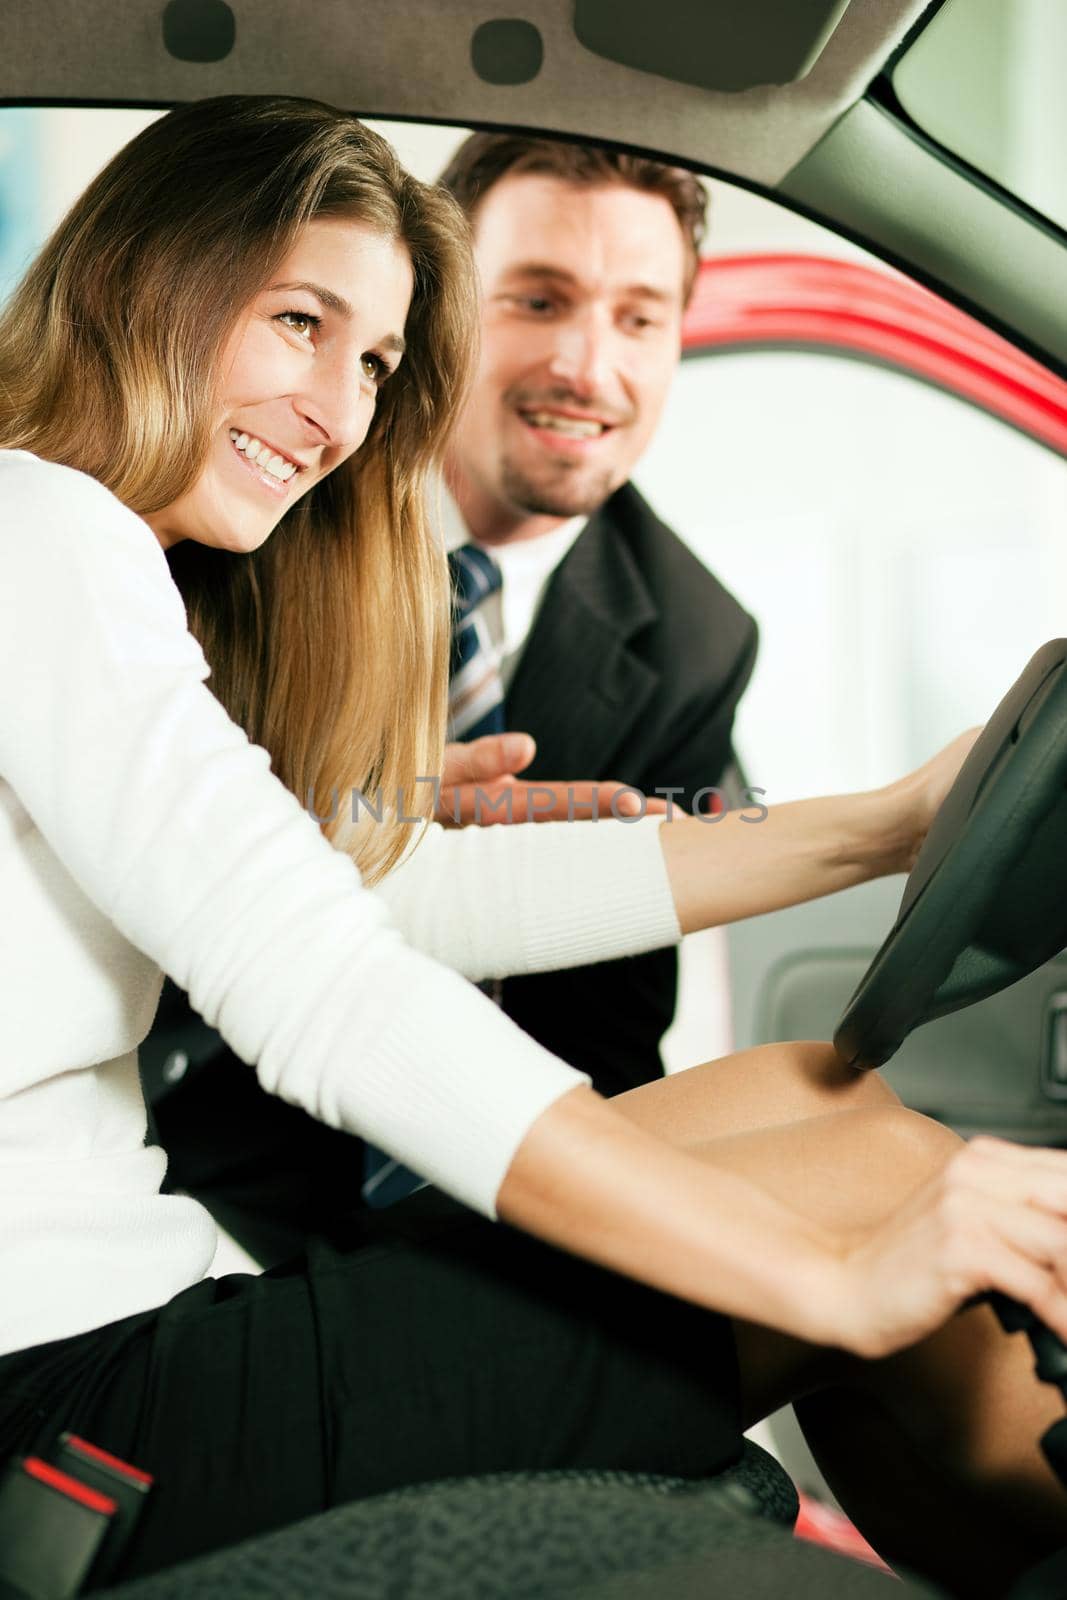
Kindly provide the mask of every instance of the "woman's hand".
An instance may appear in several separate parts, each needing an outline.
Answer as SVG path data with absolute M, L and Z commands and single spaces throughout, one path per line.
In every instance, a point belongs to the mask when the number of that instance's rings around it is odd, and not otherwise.
M 960 735 L 924 764 L 883 792 L 902 808 L 903 826 L 900 832 L 900 855 L 893 870 L 907 873 L 911 871 L 932 822 L 953 784 L 967 756 L 982 731 L 982 727 L 975 727 Z
M 844 1254 L 832 1318 L 844 1330 L 830 1338 L 855 1354 L 872 1359 L 887 1356 L 918 1341 L 941 1326 L 971 1297 L 995 1288 L 1023 1303 L 1067 1344 L 1067 1152 L 1021 1147 L 995 1138 L 979 1137 L 971 1141 L 886 1221 Z

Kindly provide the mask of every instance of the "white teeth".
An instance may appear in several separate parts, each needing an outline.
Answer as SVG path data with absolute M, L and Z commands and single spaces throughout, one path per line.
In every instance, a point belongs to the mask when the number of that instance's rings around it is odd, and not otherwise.
M 287 482 L 294 476 L 298 469 L 297 465 L 289 461 L 279 453 L 274 452 L 260 441 L 244 432 L 231 428 L 229 432 L 231 440 L 237 449 L 243 453 L 247 459 L 256 462 L 258 466 L 282 482 Z
M 550 413 L 526 413 L 527 420 L 536 427 L 549 429 L 574 438 L 597 438 L 605 431 L 605 425 L 597 421 L 563 417 Z

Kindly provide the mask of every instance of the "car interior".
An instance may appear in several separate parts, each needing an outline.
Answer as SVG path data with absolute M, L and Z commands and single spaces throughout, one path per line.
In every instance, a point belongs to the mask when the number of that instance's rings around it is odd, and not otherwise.
M 736 782 L 774 801 L 876 786 L 916 764 L 964 727 L 986 723 L 907 881 L 895 877 L 684 941 L 677 1017 L 664 1046 L 669 1071 L 759 1042 L 833 1038 L 845 1059 L 881 1071 L 907 1104 L 959 1130 L 1067 1148 L 1067 861 L 1062 846 L 1067 770 L 1067 544 L 1067 170 L 1063 164 L 1067 11 L 1061 0 L 581 0 L 331 0 L 296 8 L 278 0 L 41 0 L 8 8 L 0 83 L 0 293 L 90 175 L 145 119 L 181 102 L 215 94 L 277 92 L 327 100 L 371 120 L 419 176 L 431 180 L 468 129 L 515 129 L 647 153 L 697 170 L 711 188 L 711 226 L 668 413 L 635 481 L 760 623 L 760 662 L 735 726 Z M 101 1593 L 146 1600 L 228 1596 L 589 1597 L 878 1594 L 886 1580 L 877 1557 L 847 1526 L 787 1412 L 756 1429 L 738 1467 L 702 1486 L 612 1473 L 525 1474 L 415 1486 Z M 150 1104 L 213 1051 L 218 1036 L 186 1008 L 163 1006 L 140 1057 Z M 1067 1351 L 1028 1314 L 998 1299 L 1001 1321 L 1030 1338 L 1040 1376 L 1067 1392 Z M 1067 1596 L 1067 1552 L 1028 1575 L 1009 1600 Z M 0 1552 L 0 1594 L 33 1595 L 33 1551 L 10 1581 Z M 1067 1483 L 1067 1415 L 1044 1442 L 1049 1460 Z M 239 1240 L 228 1242 L 213 1271 L 256 1269 Z M 811 1540 L 793 1538 L 800 1491 Z M 904 1593 L 935 1594 L 923 1580 L 903 1574 Z

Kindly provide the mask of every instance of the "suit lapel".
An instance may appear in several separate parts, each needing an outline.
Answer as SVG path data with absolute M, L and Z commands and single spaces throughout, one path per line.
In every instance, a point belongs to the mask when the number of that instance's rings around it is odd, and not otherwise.
M 539 753 L 525 776 L 552 778 L 610 777 L 606 764 L 642 711 L 659 682 L 659 673 L 630 649 L 628 640 L 658 617 L 658 610 L 613 513 L 614 498 L 589 523 L 551 579 L 506 699 L 507 727 L 535 732 Z

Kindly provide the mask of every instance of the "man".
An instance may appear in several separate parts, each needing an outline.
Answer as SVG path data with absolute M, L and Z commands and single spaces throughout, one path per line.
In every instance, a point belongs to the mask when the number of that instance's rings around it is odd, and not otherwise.
M 680 352 L 682 314 L 695 278 L 705 215 L 705 192 L 695 176 L 645 159 L 513 135 L 475 134 L 461 146 L 441 178 L 471 219 L 484 303 L 481 366 L 452 448 L 449 479 L 454 502 L 450 544 L 472 541 L 499 565 L 503 586 L 480 607 L 498 663 L 506 727 L 532 733 L 538 750 L 523 779 L 612 778 L 649 793 L 659 788 L 686 810 L 700 807 L 699 790 L 718 785 L 728 764 L 734 709 L 753 669 L 756 624 L 650 509 L 628 480 L 659 423 Z M 616 1093 L 660 1074 L 659 1042 L 674 1013 L 678 958 L 672 950 L 574 971 L 509 979 L 501 985 L 502 1005 L 521 1027 L 592 1076 L 601 1093 Z
M 706 200 L 693 176 L 643 160 L 542 141 L 479 133 L 462 145 L 442 178 L 471 218 L 485 300 L 481 366 L 449 460 L 449 545 L 491 553 L 504 581 L 476 610 L 490 674 L 476 667 L 479 688 L 464 717 L 459 695 L 453 737 L 470 740 L 505 690 L 502 713 L 489 721 L 534 735 L 537 755 L 527 766 L 528 739 L 509 757 L 494 740 L 450 748 L 449 775 L 522 770 L 524 780 L 614 778 L 646 792 L 669 788 L 673 804 L 696 810 L 700 792 L 718 784 L 729 761 L 733 711 L 752 671 L 757 635 L 754 622 L 654 514 L 627 480 L 659 421 L 679 355 L 682 312 L 695 276 Z M 265 1262 L 283 1258 L 342 1214 L 356 1194 L 359 1170 L 348 1139 L 260 1092 L 253 1075 L 198 1024 L 169 984 L 154 1029 L 140 1054 L 174 1185 L 202 1197 L 223 1224 Z M 669 950 L 619 962 L 503 982 L 499 998 L 520 1026 L 591 1075 L 600 1091 L 611 1095 L 660 1074 L 659 1042 L 674 1013 L 677 960 Z M 205 1056 L 215 1056 L 207 1073 L 182 1075 Z M 574 809 L 597 802 L 577 784 Z M 604 785 L 598 809 L 618 798 Z

